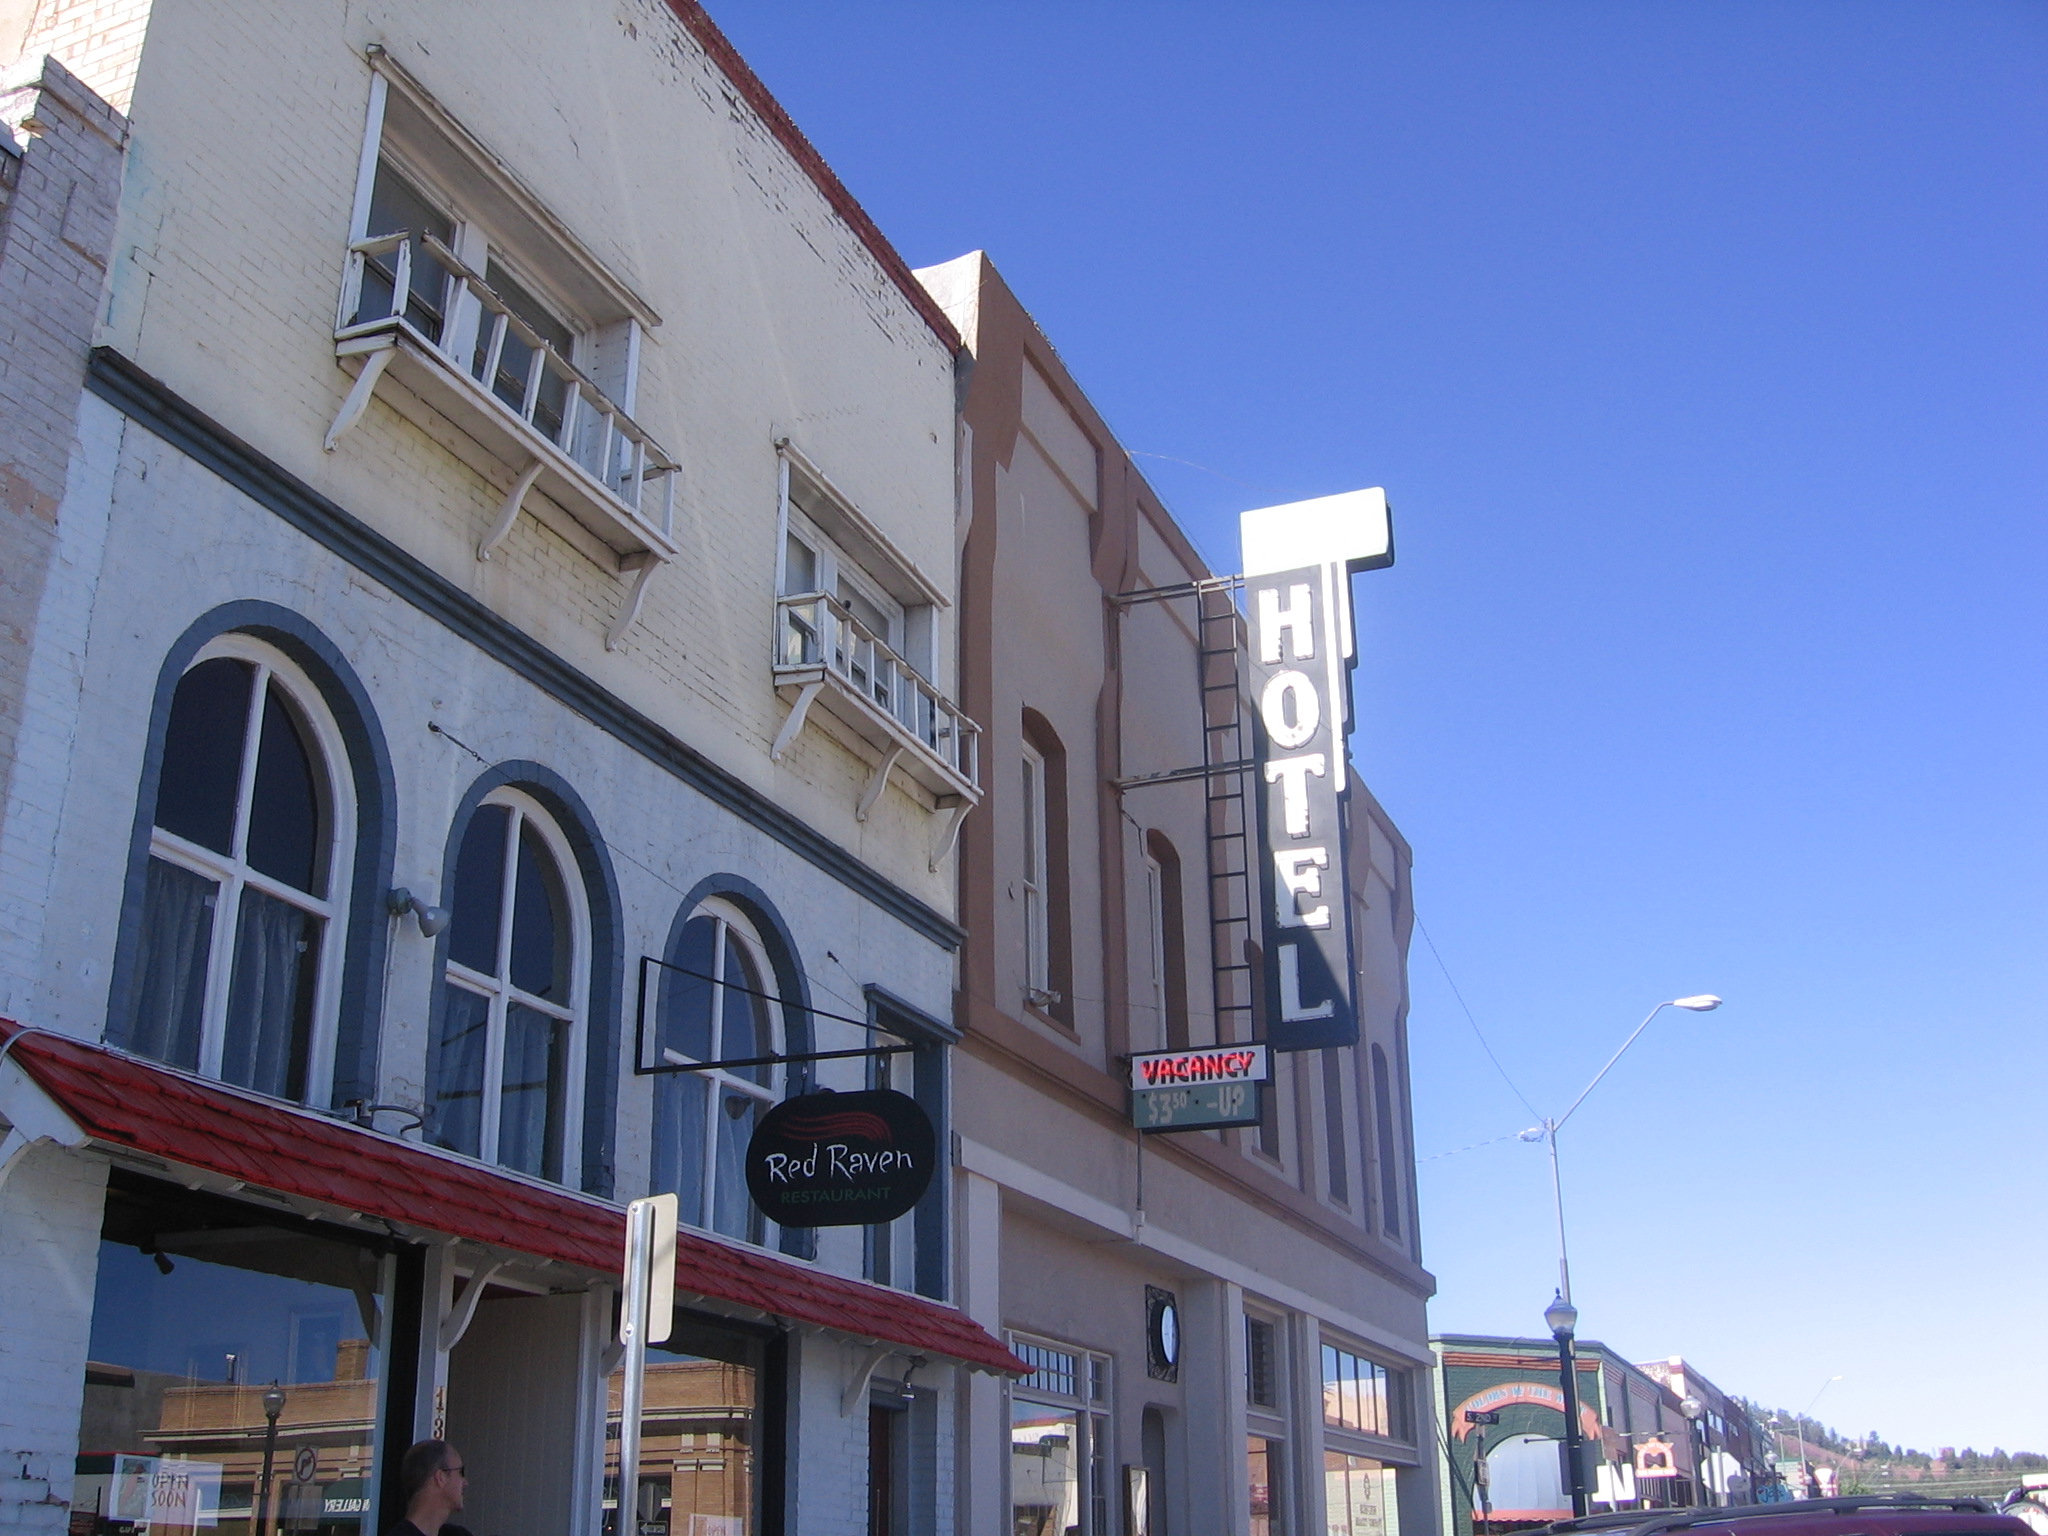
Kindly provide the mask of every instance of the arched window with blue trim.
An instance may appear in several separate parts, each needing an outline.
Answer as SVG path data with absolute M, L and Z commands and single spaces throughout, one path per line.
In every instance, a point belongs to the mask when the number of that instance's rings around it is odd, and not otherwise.
M 175 685 L 165 730 L 145 868 L 131 1005 L 123 1042 L 134 1051 L 265 1094 L 296 1101 L 324 1102 L 331 1084 L 344 922 L 356 844 L 355 807 L 341 734 L 315 686 L 290 658 L 251 635 L 230 632 L 203 646 Z
M 768 947 L 760 928 L 741 906 L 714 896 L 694 907 L 672 944 L 658 992 L 656 1052 L 666 1066 L 785 1055 L 787 1033 Z M 744 1241 L 765 1245 L 772 1239 L 771 1225 L 750 1198 L 744 1179 L 744 1152 L 761 1115 L 784 1095 L 785 1068 L 777 1062 L 662 1074 L 656 1081 L 651 1187 L 679 1192 L 684 1221 Z
M 578 1174 L 591 938 L 589 907 L 570 846 L 551 814 L 532 796 L 509 784 L 489 791 L 463 830 L 449 903 L 451 915 L 431 1063 L 429 1137 L 435 1144 L 549 1180 L 574 1183 Z

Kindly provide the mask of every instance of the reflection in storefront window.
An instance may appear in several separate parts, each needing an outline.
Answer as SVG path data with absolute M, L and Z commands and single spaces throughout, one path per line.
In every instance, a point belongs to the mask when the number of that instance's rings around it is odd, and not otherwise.
M 1017 1400 L 1011 1410 L 1011 1474 L 1012 1536 L 1064 1536 L 1080 1527 L 1081 1482 L 1080 1471 L 1081 1437 L 1079 1412 Z
M 679 1321 L 668 1344 L 649 1346 L 645 1378 L 641 1449 L 634 1527 L 622 1534 L 618 1520 L 619 1432 L 624 1372 L 613 1371 L 609 1384 L 603 1536 L 752 1536 L 758 1521 L 762 1344 L 752 1335 Z
M 1255 1435 L 1247 1438 L 1247 1474 L 1251 1536 L 1277 1536 L 1285 1530 L 1282 1515 L 1282 1480 L 1284 1476 L 1284 1448 L 1282 1442 Z
M 374 1485 L 380 1344 L 393 1263 L 373 1248 L 319 1236 L 297 1219 L 117 1176 L 108 1190 L 82 1414 L 70 1536 L 170 1536 L 204 1529 L 225 1536 L 357 1536 L 367 1531 Z
M 1398 1518 L 1394 1498 L 1394 1470 L 1373 1459 L 1335 1451 L 1325 1451 L 1325 1495 L 1329 1536 L 1399 1536 Z

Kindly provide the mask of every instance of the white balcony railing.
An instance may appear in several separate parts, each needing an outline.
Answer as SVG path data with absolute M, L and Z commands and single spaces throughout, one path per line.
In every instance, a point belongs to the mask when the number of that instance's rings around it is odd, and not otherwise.
M 357 351 L 380 336 L 408 338 L 494 401 L 527 432 L 550 445 L 606 499 L 614 512 L 658 536 L 664 550 L 672 537 L 674 484 L 678 466 L 633 419 L 547 340 L 517 316 L 476 271 L 431 234 L 400 232 L 362 239 L 349 247 L 336 333 L 340 350 Z
M 831 693 L 855 703 L 858 713 L 884 726 L 892 744 L 906 747 L 941 775 L 918 774 L 934 790 L 978 799 L 978 726 L 852 613 L 848 606 L 829 594 L 814 592 L 787 596 L 778 600 L 775 666 L 778 682 L 801 682 L 810 677 L 831 683 Z

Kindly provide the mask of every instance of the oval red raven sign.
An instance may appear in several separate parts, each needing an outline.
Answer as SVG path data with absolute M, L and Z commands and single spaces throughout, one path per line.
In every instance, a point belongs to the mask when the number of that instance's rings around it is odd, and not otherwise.
M 756 1205 L 772 1220 L 789 1227 L 864 1225 L 890 1221 L 910 1211 L 928 1187 L 935 1169 L 936 1139 L 932 1121 L 912 1098 L 891 1089 L 851 1092 L 818 1092 L 779 1102 L 761 1118 L 749 1142 L 745 1164 L 747 1183 Z

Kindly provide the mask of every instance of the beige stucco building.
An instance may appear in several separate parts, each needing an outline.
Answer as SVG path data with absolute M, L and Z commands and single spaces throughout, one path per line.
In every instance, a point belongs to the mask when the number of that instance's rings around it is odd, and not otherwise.
M 963 830 L 960 873 L 964 944 L 956 1006 L 957 1261 L 962 1304 L 1036 1368 L 1024 1381 L 974 1383 L 960 1471 L 961 1520 L 972 1529 L 1029 1536 L 1431 1532 L 1436 1528 L 1425 1302 L 1433 1283 L 1419 1261 L 1407 1092 L 1405 957 L 1411 918 L 1408 845 L 1362 784 L 1350 785 L 1350 886 L 1361 1035 L 1356 1047 L 1278 1056 L 1260 1125 L 1140 1137 L 1133 1129 L 1124 1059 L 1129 1053 L 1258 1039 L 1264 1024 L 1251 981 L 1261 939 L 1228 842 L 1243 774 L 1198 771 L 1246 755 L 1232 587 L 1207 569 L 988 259 L 978 253 L 919 273 L 959 328 L 975 360 L 962 418 L 961 699 L 984 729 L 984 803 Z

